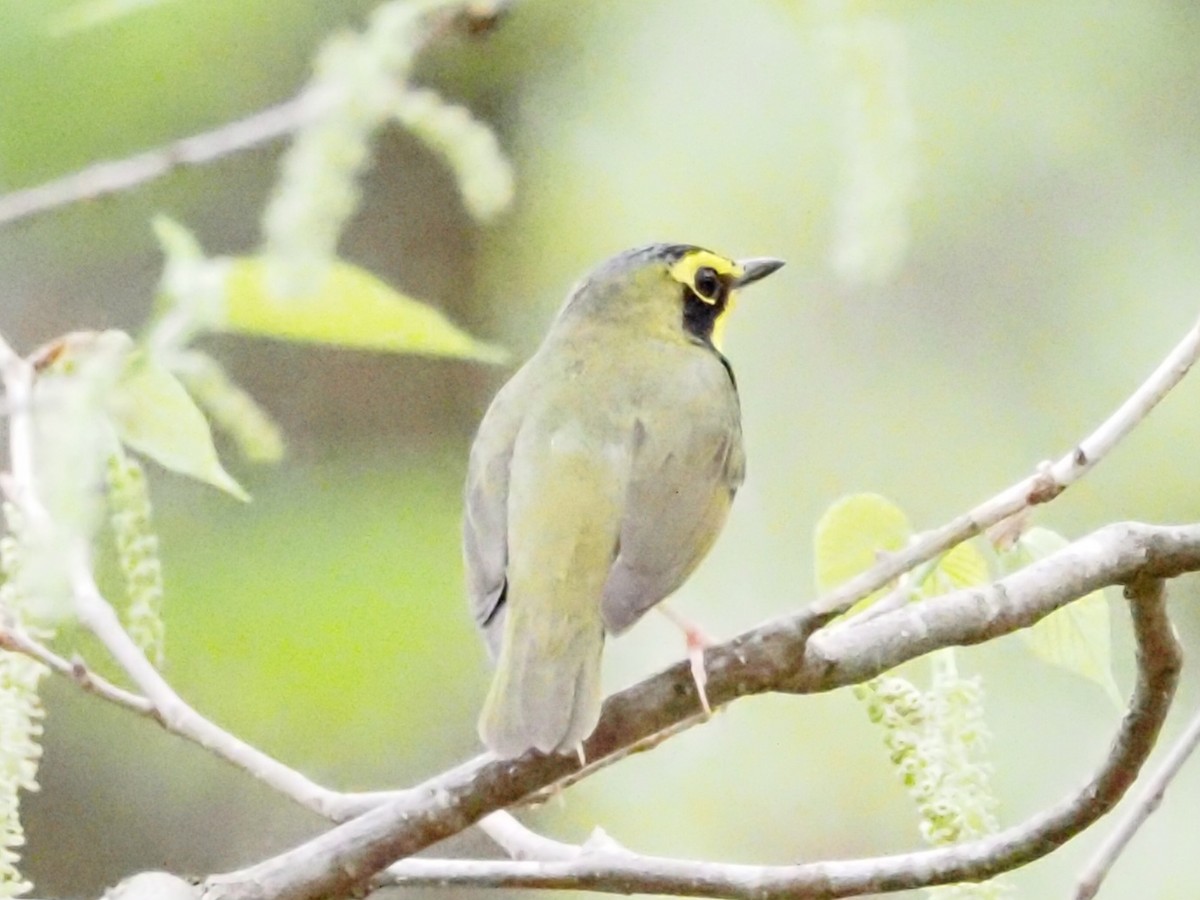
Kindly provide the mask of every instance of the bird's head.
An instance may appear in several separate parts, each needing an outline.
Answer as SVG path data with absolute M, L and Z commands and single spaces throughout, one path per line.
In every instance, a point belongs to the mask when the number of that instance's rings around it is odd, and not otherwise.
M 570 320 L 581 316 L 593 321 L 636 322 L 648 333 L 704 343 L 720 349 L 724 326 L 740 289 L 771 274 L 784 265 L 782 260 L 771 258 L 732 259 L 694 245 L 672 244 L 655 244 L 623 252 L 599 265 L 573 291 L 563 311 L 563 319 Z

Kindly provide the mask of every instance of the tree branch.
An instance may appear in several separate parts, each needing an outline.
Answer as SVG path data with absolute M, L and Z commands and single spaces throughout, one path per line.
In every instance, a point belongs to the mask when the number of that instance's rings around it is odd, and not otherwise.
M 199 714 L 178 696 L 124 629 L 112 607 L 96 587 L 86 555 L 80 554 L 74 567 L 73 576 L 77 612 L 80 622 L 95 635 L 153 706 L 156 714 L 168 729 L 183 736 L 231 761 L 271 787 L 313 809 L 322 811 L 326 804 L 337 805 L 337 795 L 214 724 Z
M 1056 462 L 1042 464 L 1037 471 L 948 523 L 915 537 L 905 549 L 885 557 L 880 563 L 819 599 L 810 609 L 811 621 L 805 625 L 811 630 L 848 610 L 854 604 L 916 566 L 933 558 L 994 525 L 1033 506 L 1051 501 L 1095 467 L 1126 435 L 1143 420 L 1188 372 L 1200 354 L 1200 322 L 1196 322 L 1138 389 L 1092 433 Z
M 1075 795 L 1021 825 L 988 838 L 948 848 L 864 860 L 781 866 L 723 864 L 641 856 L 621 850 L 585 848 L 576 860 L 550 862 L 405 860 L 390 867 L 376 883 L 380 885 L 581 889 L 618 893 L 649 893 L 758 900 L 843 897 L 986 879 L 1049 853 L 1107 812 L 1132 782 L 1153 747 L 1173 696 L 1182 656 L 1167 616 L 1160 579 L 1141 579 L 1129 595 L 1138 650 L 1138 679 L 1128 712 L 1106 760 L 1094 778 Z
M 261 758 L 252 758 L 255 768 L 244 765 L 244 757 L 237 749 L 241 742 L 190 708 L 190 715 L 168 721 L 149 699 L 116 685 L 97 674 L 81 658 L 67 660 L 19 628 L 9 626 L 0 630 L 0 649 L 21 653 L 41 662 L 55 673 L 68 679 L 85 691 L 156 722 L 168 732 L 200 744 L 220 758 L 260 778 Z M 315 792 L 306 788 L 313 783 L 278 761 L 269 758 L 272 778 L 264 782 L 302 806 L 335 822 L 342 822 L 403 795 L 406 791 L 386 791 L 362 793 L 341 793 L 319 786 Z M 547 838 L 527 828 L 508 812 L 496 812 L 479 821 L 478 826 L 514 859 L 559 860 L 573 858 L 580 852 L 578 847 Z M 203 721 L 211 740 L 206 744 L 201 742 L 189 724 L 198 719 Z M 291 790 L 297 786 L 303 789 L 298 792 Z M 179 705 L 187 706 L 176 696 Z
M 340 101 L 336 97 L 309 89 L 290 99 L 209 131 L 171 142 L 126 158 L 96 163 L 70 175 L 36 186 L 0 195 L 0 227 L 67 206 L 130 190 L 167 175 L 178 167 L 207 164 L 288 136 L 325 116 Z M 445 25 L 429 29 L 431 38 L 440 36 L 450 24 L 459 24 L 467 33 L 479 33 L 487 29 L 504 13 L 514 0 L 490 0 L 473 3 L 464 0 L 460 7 L 444 15 Z
M 1193 715 L 1183 734 L 1171 749 L 1162 765 L 1150 778 L 1133 801 L 1133 805 L 1120 820 L 1089 862 L 1079 880 L 1075 896 L 1077 900 L 1091 900 L 1096 894 L 1111 867 L 1143 824 L 1159 806 L 1170 784 L 1200 743 L 1200 710 Z
M 1132 525 L 1111 527 L 989 588 L 962 592 L 866 620 L 840 624 L 814 637 L 804 653 L 811 622 L 806 613 L 769 624 L 710 652 L 710 694 L 716 703 L 767 690 L 802 692 L 821 690 L 863 679 L 937 646 L 983 640 L 1024 625 L 1104 583 L 1126 580 L 1140 568 L 1165 577 L 1195 567 L 1200 557 L 1197 535 L 1188 528 L 1158 529 Z M 149 697 L 166 727 L 215 751 L 298 801 L 336 819 L 382 802 L 387 809 L 425 808 L 429 789 L 370 795 L 339 795 L 319 786 L 217 728 L 183 703 L 132 643 L 93 584 L 86 556 L 77 560 L 76 586 L 81 615 Z M 594 767 L 652 744 L 700 720 L 690 677 L 682 665 L 615 698 L 618 711 L 622 700 L 631 701 L 642 717 L 616 713 L 625 730 L 600 728 L 587 748 Z M 556 843 L 553 852 L 514 820 L 502 818 L 530 854 L 540 858 L 571 859 L 575 849 Z M 11 432 L 13 460 L 33 457 L 22 442 L 32 436 L 26 424 L 28 401 L 15 403 Z M 458 823 L 440 813 L 440 824 L 414 839 L 414 850 L 469 824 L 457 809 Z M 579 777 L 574 760 L 550 758 L 557 771 L 539 774 L 540 788 Z M 8 376 L 24 378 L 29 374 L 3 344 L 0 348 L 0 362 Z M 451 772 L 471 778 L 477 761 Z M 523 798 L 518 789 L 507 802 L 494 802 L 494 810 Z M 13 462 L 14 478 L 33 473 Z M 21 399 L 23 385 L 18 383 L 8 396 Z M 22 494 L 36 499 L 35 487 L 27 484 Z M 377 869 L 391 860 L 380 858 Z
M 284 137 L 320 118 L 331 107 L 331 98 L 305 92 L 291 99 L 210 131 L 175 141 L 127 158 L 96 163 L 80 171 L 41 185 L 15 191 L 0 197 L 0 226 L 70 205 L 129 190 L 157 179 L 182 166 L 204 164 Z
M 1111 526 L 988 588 L 964 591 L 813 633 L 845 606 L 992 524 L 1037 503 L 1046 502 L 1084 474 L 1147 414 L 1190 368 L 1200 347 L 1200 325 L 1196 326 L 1122 407 L 1072 453 L 918 541 L 801 613 L 762 626 L 708 652 L 710 697 L 716 705 L 766 690 L 806 694 L 857 682 L 938 647 L 982 641 L 1026 626 L 1064 604 L 1099 587 L 1145 575 L 1162 579 L 1200 568 L 1200 526 L 1160 528 L 1130 524 Z M 702 720 L 689 670 L 682 663 L 610 699 L 599 729 L 587 743 L 588 768 L 581 771 L 574 758 L 536 756 L 509 763 L 480 757 L 412 790 L 348 796 L 327 790 L 217 727 L 183 703 L 131 641 L 93 581 L 86 545 L 74 554 L 73 573 L 78 612 L 145 694 L 145 699 L 116 688 L 98 694 L 144 713 L 148 706 L 167 728 L 216 752 L 292 798 L 336 820 L 371 810 L 308 844 L 245 871 L 212 878 L 207 885 L 211 897 L 266 897 L 244 887 L 251 882 L 272 896 L 306 898 L 363 885 L 379 870 L 505 807 L 535 797 L 540 790 L 569 783 L 627 754 L 648 748 Z M 0 337 L 0 363 L 10 415 L 11 486 L 27 512 L 40 510 L 33 476 L 29 397 L 33 372 Z M 510 817 L 500 815 L 488 820 L 500 843 L 515 853 L 581 865 L 585 851 L 534 835 Z M 595 853 L 629 857 L 609 847 Z
M 42 663 L 52 671 L 69 679 L 83 690 L 156 721 L 162 722 L 153 705 L 145 698 L 112 683 L 95 673 L 80 659 L 68 660 L 57 654 L 23 630 L 10 624 L 0 627 L 0 649 L 23 654 Z
M 17 634 L 8 635 L 16 648 L 48 663 L 54 670 L 78 680 L 89 680 L 98 694 L 144 714 L 153 714 L 171 731 L 184 736 L 230 760 L 272 787 L 315 809 L 324 801 L 336 802 L 336 795 L 211 723 L 182 701 L 125 631 L 111 605 L 100 593 L 92 573 L 89 542 L 85 536 L 73 537 L 67 551 L 70 580 L 78 618 L 97 637 L 145 697 L 140 698 L 97 679 L 92 675 L 81 676 L 73 670 L 68 674 L 46 649 L 30 645 L 20 646 Z M 10 476 L 6 485 L 29 521 L 29 527 L 43 527 L 47 518 L 34 468 L 35 441 L 31 405 L 33 370 L 0 336 L 0 371 L 11 406 L 9 421 L 9 444 Z
M 1108 527 L 988 587 L 960 591 L 914 605 L 857 625 L 849 623 L 807 639 L 804 613 L 768 624 L 709 650 L 709 698 L 716 706 L 742 696 L 770 691 L 811 693 L 856 683 L 939 647 L 978 643 L 1030 625 L 1061 606 L 1105 585 L 1128 583 L 1139 577 L 1164 578 L 1200 568 L 1200 526 L 1159 527 L 1124 523 Z M 212 877 L 206 883 L 205 900 L 305 900 L 352 894 L 383 868 L 465 828 L 493 810 L 506 808 L 578 771 L 576 757 L 530 753 L 514 761 L 481 756 L 429 781 L 394 800 L 287 852 L 246 869 Z M 1134 607 L 1141 675 L 1132 713 L 1127 717 L 1113 756 L 1121 761 L 1119 773 L 1103 772 L 1092 795 L 1105 811 L 1124 792 L 1156 736 L 1178 665 L 1174 645 L 1158 594 Z M 608 699 L 598 729 L 584 746 L 588 759 L 599 760 L 693 717 L 699 705 L 687 662 L 682 662 Z M 994 859 L 1026 861 L 1034 851 L 1012 830 L 977 844 L 964 856 L 955 848 L 909 855 L 903 865 L 924 865 L 918 885 L 961 879 L 964 864 L 984 878 L 996 873 Z M 1036 823 L 1037 834 L 1072 835 L 1079 811 L 1073 802 L 1057 806 Z M 880 889 L 914 885 L 886 867 Z M 821 871 L 843 873 L 838 864 L 823 864 Z M 702 883 L 692 893 L 707 894 Z M 1042 854 L 1052 849 L 1041 840 Z

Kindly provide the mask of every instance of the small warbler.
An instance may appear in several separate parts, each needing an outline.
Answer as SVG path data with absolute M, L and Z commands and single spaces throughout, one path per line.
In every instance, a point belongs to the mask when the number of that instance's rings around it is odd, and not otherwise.
M 714 544 L 745 472 L 737 386 L 728 360 L 721 353 L 721 335 L 738 290 L 778 270 L 784 263 L 772 258 L 733 260 L 692 245 L 656 244 L 624 252 L 601 264 L 573 289 L 538 350 L 497 394 L 481 423 L 471 451 L 465 492 L 464 551 L 470 608 L 497 666 L 478 724 L 482 741 L 499 757 L 515 757 L 534 747 L 541 752 L 575 753 L 597 725 L 601 709 L 600 658 L 606 633 L 619 634 L 680 586 Z

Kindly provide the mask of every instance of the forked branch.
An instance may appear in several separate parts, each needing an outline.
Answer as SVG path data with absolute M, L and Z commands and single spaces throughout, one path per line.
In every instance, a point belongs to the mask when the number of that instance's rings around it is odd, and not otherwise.
M 1092 824 L 1115 804 L 1132 783 L 1155 744 L 1175 690 L 1182 656 L 1166 613 L 1161 579 L 1139 577 L 1127 591 L 1137 644 L 1138 676 L 1128 711 L 1104 763 L 1094 777 L 1074 795 L 1022 824 L 990 837 L 956 846 L 880 858 L 783 866 L 737 865 L 643 856 L 621 850 L 585 850 L 577 859 L 563 862 L 457 861 L 410 859 L 392 865 L 376 883 L 409 886 L 458 886 L 592 890 L 613 893 L 644 893 L 763 900 L 848 897 L 968 881 L 982 881 L 1044 856 Z
M 92 201 L 140 187 L 183 167 L 209 164 L 244 151 L 255 149 L 289 136 L 326 115 L 340 100 L 317 91 L 307 90 L 292 98 L 211 130 L 174 141 L 124 158 L 100 162 L 52 181 L 0 195 L 0 227 L 83 202 Z M 489 0 L 472 3 L 464 1 L 460 8 L 451 10 L 444 18 L 445 24 L 431 30 L 431 36 L 441 35 L 451 25 L 459 24 L 464 32 L 475 33 L 486 30 L 505 12 L 514 0 Z
M 1141 587 L 1133 605 L 1139 649 L 1139 685 L 1111 757 L 1119 771 L 1104 769 L 1089 792 L 1054 808 L 1030 824 L 974 844 L 872 862 L 869 875 L 852 863 L 823 864 L 805 870 L 804 878 L 853 876 L 875 892 L 991 875 L 1032 858 L 1035 844 L 1045 853 L 1103 814 L 1128 787 L 1153 743 L 1170 700 L 1178 666 L 1178 652 L 1163 610 L 1157 580 L 1200 569 L 1200 526 L 1162 527 L 1129 524 L 1110 526 L 987 588 L 960 591 L 859 623 L 814 635 L 806 647 L 799 616 L 765 626 L 710 650 L 709 698 L 715 705 L 765 691 L 817 692 L 856 683 L 941 646 L 977 643 L 1026 627 L 1063 605 L 1105 585 L 1135 583 Z M 508 807 L 574 774 L 580 766 L 574 757 L 529 754 L 513 762 L 483 756 L 428 781 L 404 795 L 275 858 L 206 881 L 205 900 L 297 900 L 346 895 L 363 888 L 375 872 L 465 828 L 489 812 Z M 588 759 L 603 759 L 694 716 L 698 703 L 687 663 L 681 663 L 609 699 L 596 734 L 584 745 Z M 707 870 L 692 869 L 691 894 L 744 897 L 742 892 L 706 888 Z M 542 870 L 558 877 L 575 864 L 580 877 L 597 858 L 587 856 Z M 600 858 L 617 873 L 629 865 L 629 856 L 601 853 Z M 682 871 L 656 860 L 662 878 L 683 878 Z M 553 887 L 550 874 L 533 878 Z M 624 890 L 619 878 L 611 883 L 614 891 Z M 519 877 L 530 877 L 530 866 L 523 866 Z M 495 877 L 496 868 L 477 869 Z M 846 888 L 841 897 L 862 891 Z
M 1144 385 L 1078 450 L 1040 472 L 942 528 L 804 612 L 766 624 L 708 652 L 709 696 L 717 704 L 767 690 L 805 694 L 855 683 L 939 647 L 980 642 L 1029 625 L 1063 605 L 1102 586 L 1200 570 L 1200 527 L 1111 526 L 989 587 L 960 592 L 815 632 L 834 609 L 889 582 L 898 568 L 915 566 L 1012 511 L 1014 495 L 1023 496 L 1019 508 L 1044 500 L 1081 475 L 1152 409 L 1193 363 L 1200 341 L 1200 331 L 1194 327 Z M 250 869 L 209 879 L 206 897 L 315 897 L 360 888 L 385 867 L 502 809 L 573 782 L 612 761 L 657 743 L 702 720 L 686 664 L 674 667 L 610 699 L 599 729 L 587 744 L 588 769 L 582 771 L 573 757 L 531 757 L 504 764 L 483 756 L 411 790 L 346 796 L 323 788 L 216 727 L 185 704 L 134 647 L 97 590 L 83 554 L 76 572 L 76 597 L 81 615 L 147 697 L 105 688 L 95 693 L 159 719 L 167 728 L 205 746 L 302 803 L 336 820 L 362 815 L 311 842 Z M 574 886 L 592 886 L 605 865 L 614 891 L 643 858 L 605 845 L 580 849 L 537 837 L 505 815 L 490 820 L 503 845 L 534 862 L 463 863 L 428 860 L 398 864 L 389 877 L 407 880 L 508 879 L 502 883 L 555 886 L 554 878 L 583 879 Z M 801 873 L 787 866 L 787 876 L 813 879 L 842 869 L 870 881 L 872 890 L 887 889 L 899 866 L 926 885 L 965 877 L 963 865 L 985 878 L 999 860 L 1016 859 L 1022 835 L 1063 829 L 1062 806 L 1022 829 L 960 848 L 859 863 L 824 864 Z M 10 460 L 19 494 L 36 501 L 36 486 L 20 484 L 30 472 L 28 367 L 0 340 L 0 367 L 5 373 L 10 412 Z M 1156 713 L 1137 696 L 1123 734 L 1148 735 Z M 1122 737 L 1113 748 L 1130 773 L 1143 756 L 1140 742 Z M 640 867 L 667 879 L 677 861 L 650 860 Z M 1097 782 L 1106 798 L 1127 785 L 1102 773 Z M 87 687 L 87 667 L 53 666 Z M 1144 670 L 1143 681 L 1161 685 L 1163 675 Z M 1111 804 L 1108 799 L 1084 812 L 1094 818 Z M 728 875 L 746 876 L 744 869 L 713 864 Z M 9 645 L 36 656 L 40 649 L 17 641 Z M 1142 636 L 1148 640 L 1156 633 L 1152 617 Z M 695 882 L 689 893 L 707 893 Z
M 1140 828 L 1160 804 L 1169 786 L 1200 743 L 1200 712 L 1193 715 L 1182 735 L 1171 748 L 1160 768 L 1152 774 L 1133 799 L 1131 808 L 1119 820 L 1116 826 L 1088 863 L 1079 879 L 1074 900 L 1089 900 L 1096 895 L 1109 870 Z

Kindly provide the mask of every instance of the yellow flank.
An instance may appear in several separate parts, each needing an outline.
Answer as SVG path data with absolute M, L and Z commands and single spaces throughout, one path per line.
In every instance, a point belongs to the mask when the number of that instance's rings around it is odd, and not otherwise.
M 720 276 L 727 276 L 737 279 L 745 273 L 743 267 L 734 261 L 706 250 L 698 249 L 684 256 L 668 269 L 673 279 L 689 287 L 693 287 L 697 271 L 705 266 L 711 268 Z M 700 296 L 705 302 L 712 303 L 713 299 Z

